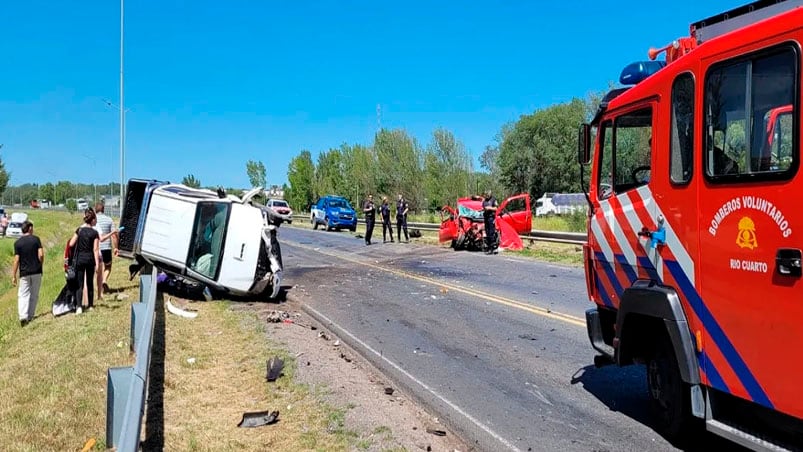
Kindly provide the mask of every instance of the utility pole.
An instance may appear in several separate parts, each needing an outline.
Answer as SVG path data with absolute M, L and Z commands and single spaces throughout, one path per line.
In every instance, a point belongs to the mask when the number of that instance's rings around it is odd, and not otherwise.
M 124 149 L 125 137 L 125 118 L 124 95 L 124 61 L 123 57 L 124 53 L 124 0 L 120 0 L 120 103 L 119 107 L 120 115 L 120 197 L 119 204 L 121 209 L 124 197 L 124 169 L 125 153 Z

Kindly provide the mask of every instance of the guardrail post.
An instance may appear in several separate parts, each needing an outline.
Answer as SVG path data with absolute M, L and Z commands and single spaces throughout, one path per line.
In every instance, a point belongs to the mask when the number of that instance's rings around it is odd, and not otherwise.
M 131 313 L 130 348 L 135 356 L 135 366 L 109 368 L 107 372 L 107 402 L 106 439 L 107 447 L 113 447 L 122 452 L 134 452 L 138 450 L 148 381 L 148 375 L 157 295 L 156 272 L 153 267 L 147 266 L 141 270 L 139 302 L 131 303 Z
M 107 408 L 106 431 L 106 444 L 110 447 L 119 444 L 119 438 L 122 430 L 122 426 L 125 415 L 126 401 L 129 394 L 133 378 L 133 367 L 121 367 L 109 368 L 107 372 Z

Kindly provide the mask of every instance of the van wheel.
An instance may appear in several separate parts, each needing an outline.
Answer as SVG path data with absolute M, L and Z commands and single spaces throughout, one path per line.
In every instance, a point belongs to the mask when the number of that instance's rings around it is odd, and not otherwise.
M 647 362 L 647 380 L 650 410 L 656 423 L 657 430 L 670 441 L 675 442 L 687 437 L 693 427 L 692 422 L 690 392 L 690 386 L 683 382 L 681 377 L 678 363 L 673 346 L 667 333 L 662 332 L 655 345 L 654 351 Z
M 318 224 L 315 220 L 314 214 L 310 219 L 313 229 L 313 230 L 317 230 L 318 226 Z

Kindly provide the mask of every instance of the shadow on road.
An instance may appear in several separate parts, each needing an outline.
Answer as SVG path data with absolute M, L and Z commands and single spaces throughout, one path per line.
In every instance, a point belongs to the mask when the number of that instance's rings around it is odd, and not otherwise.
M 607 406 L 610 410 L 621 413 L 646 426 L 656 430 L 648 408 L 648 391 L 646 381 L 646 372 L 644 366 L 635 365 L 625 367 L 609 366 L 598 368 L 594 366 L 587 366 L 578 370 L 570 381 L 572 385 L 579 385 Z M 682 445 L 673 441 L 672 445 L 687 452 L 699 452 L 715 450 L 725 450 L 737 452 L 748 451 L 740 446 L 715 435 L 705 431 L 701 422 L 699 431 Z

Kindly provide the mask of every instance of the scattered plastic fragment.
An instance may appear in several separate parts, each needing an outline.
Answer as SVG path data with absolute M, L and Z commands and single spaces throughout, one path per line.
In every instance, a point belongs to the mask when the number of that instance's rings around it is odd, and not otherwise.
M 81 452 L 88 452 L 93 449 L 96 443 L 96 439 L 94 438 L 90 438 L 85 444 L 82 449 Z
M 266 378 L 268 382 L 275 381 L 280 376 L 283 369 L 284 361 L 280 358 L 276 356 L 270 358 L 267 362 L 267 369 Z
M 267 323 L 279 323 L 286 319 L 290 318 L 289 314 L 283 311 L 274 310 L 267 316 Z
M 273 424 L 278 421 L 279 411 L 263 411 L 261 412 L 248 412 L 243 414 L 242 419 L 238 425 L 238 427 L 247 428 L 256 427 Z
M 175 315 L 186 318 L 193 318 L 197 317 L 198 313 L 197 311 L 184 310 L 173 305 L 169 297 L 168 298 L 166 305 L 169 312 Z

